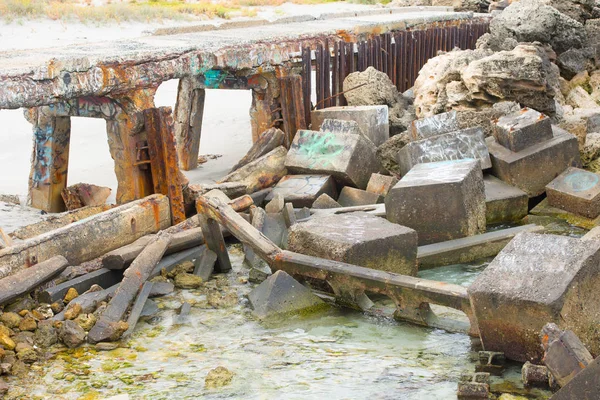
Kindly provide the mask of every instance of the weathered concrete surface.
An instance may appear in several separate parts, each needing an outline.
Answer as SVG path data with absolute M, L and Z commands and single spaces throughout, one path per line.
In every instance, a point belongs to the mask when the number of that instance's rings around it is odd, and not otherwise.
M 419 244 L 430 244 L 473 235 L 483 232 L 486 226 L 485 218 L 485 192 L 482 174 L 479 161 L 471 160 L 457 160 L 423 164 L 418 164 L 393 187 L 385 198 L 387 217 L 389 221 L 410 227 L 416 230 L 419 235 Z
M 285 162 L 287 151 L 285 147 L 281 146 L 231 173 L 217 183 L 234 182 L 240 182 L 247 186 L 247 193 L 251 194 L 259 190 L 267 188 L 276 183 L 288 173 L 285 167 Z
M 368 192 L 378 194 L 385 197 L 389 191 L 398 181 L 396 177 L 374 173 L 369 180 L 366 190 Z
M 576 168 L 569 168 L 547 185 L 546 190 L 549 205 L 555 207 L 593 219 L 600 215 L 600 175 L 591 172 Z
M 459 122 L 457 118 L 457 112 L 455 111 L 445 113 L 437 114 L 429 117 L 413 121 L 409 130 L 408 131 L 412 140 L 419 140 L 447 133 L 455 132 L 460 130 Z
M 565 220 L 570 224 L 579 227 L 586 229 L 592 229 L 600 224 L 600 216 L 593 219 L 569 212 L 560 208 L 550 206 L 547 198 L 530 210 L 530 214 L 534 216 L 548 217 Z
M 600 351 L 600 332 L 597 328 L 597 322 L 600 316 L 600 303 L 595 289 L 600 282 L 600 241 L 585 241 L 563 236 L 523 233 L 516 236 L 480 275 L 468 290 L 480 330 L 480 335 L 485 350 L 504 352 L 507 358 L 523 362 L 528 361 L 540 363 L 543 353 L 538 334 L 548 322 L 555 322 L 560 328 L 573 330 L 594 355 Z
M 253 314 L 261 319 L 276 316 L 288 316 L 297 313 L 305 313 L 317 310 L 326 307 L 326 304 L 309 289 L 305 287 L 285 272 L 280 270 L 276 272 L 249 293 L 248 298 L 253 309 Z
M 486 221 L 487 225 L 519 221 L 528 214 L 528 195 L 520 189 L 505 183 L 499 179 L 491 175 L 485 174 L 484 178 L 486 202 Z
M 371 14 L 367 13 L 357 16 L 353 13 L 339 16 L 324 23 L 320 20 L 278 23 L 261 26 L 140 38 L 65 47 L 59 53 L 55 48 L 42 50 L 5 52 L 0 57 L 0 79 L 4 84 L 0 97 L 0 108 L 15 108 L 37 106 L 76 97 L 94 95 L 100 96 L 130 91 L 142 87 L 157 87 L 161 82 L 190 75 L 201 75 L 205 88 L 221 88 L 231 75 L 227 70 L 245 70 L 250 76 L 246 78 L 249 86 L 259 87 L 265 83 L 251 69 L 261 67 L 269 71 L 297 56 L 300 40 L 309 43 L 329 39 L 329 43 L 350 37 L 364 38 L 375 31 L 382 33 L 390 30 L 410 27 L 428 22 L 453 21 L 473 18 L 469 13 L 454 13 L 439 8 L 434 11 L 407 12 L 401 9 L 379 11 Z
M 328 131 L 326 125 L 324 130 L 323 124 L 324 120 L 329 119 L 349 121 L 355 121 L 363 135 L 371 140 L 377 147 L 389 139 L 388 107 L 380 105 L 372 106 L 357 106 L 331 107 L 312 111 L 311 116 L 312 128 L 315 130 Z
M 485 143 L 483 131 L 479 128 L 472 128 L 465 130 L 444 134 L 417 141 L 410 142 L 399 151 L 397 155 L 396 160 L 400 168 L 401 173 L 404 175 L 414 166 L 418 164 L 451 160 L 472 159 L 476 159 L 480 160 L 482 169 L 486 169 L 492 166 L 489 153 Z
M 363 132 L 356 121 L 352 120 L 332 119 L 324 119 L 318 128 L 319 131 L 324 132 L 328 132 L 336 134 L 340 133 L 359 134 L 363 134 Z M 324 109 L 322 110 L 316 110 L 312 112 L 318 111 L 328 110 L 330 109 Z M 369 137 L 365 135 L 365 137 Z
M 299 130 L 296 135 L 285 160 L 285 166 L 292 172 L 331 175 L 343 183 L 365 189 L 372 173 L 379 171 L 381 167 L 375 155 L 376 149 L 372 142 L 360 135 L 348 134 L 336 134 L 305 130 Z
M 314 202 L 312 206 L 312 208 L 317 209 L 325 209 L 338 208 L 342 207 L 337 201 L 330 196 L 324 193 L 324 194 L 320 195 Z
M 512 114 L 499 118 L 495 125 L 494 136 L 497 142 L 508 149 L 514 152 L 518 152 L 532 146 L 546 141 L 552 139 L 553 135 L 550 118 L 532 109 L 525 108 L 515 114 Z
M 297 208 L 308 207 L 312 207 L 313 202 L 322 194 L 326 194 L 332 197 L 337 197 L 337 190 L 335 182 L 331 176 L 327 175 L 287 175 L 280 180 L 270 193 L 266 196 L 265 200 L 270 201 L 278 195 L 282 195 L 285 202 L 291 202 Z
M 338 199 L 338 203 L 343 207 L 348 207 L 365 205 L 382 203 L 384 198 L 380 194 L 372 193 L 367 191 L 346 186 L 342 190 Z
M 531 197 L 538 196 L 545 192 L 545 186 L 566 169 L 571 166 L 575 167 L 580 165 L 580 159 L 577 138 L 569 133 L 553 125 L 554 136 L 551 140 L 529 147 L 522 151 L 515 153 L 498 144 L 494 138 L 490 137 L 486 140 L 492 162 L 492 173 L 502 180 L 521 189 Z
M 600 392 L 600 357 L 590 364 L 582 371 L 578 374 L 564 387 L 559 390 L 550 400 L 595 400 Z
M 373 269 L 413 276 L 417 274 L 417 233 L 412 229 L 386 221 L 381 218 L 360 212 L 312 218 L 306 222 L 295 224 L 290 231 L 288 245 L 288 250 L 308 255 L 351 264 Z

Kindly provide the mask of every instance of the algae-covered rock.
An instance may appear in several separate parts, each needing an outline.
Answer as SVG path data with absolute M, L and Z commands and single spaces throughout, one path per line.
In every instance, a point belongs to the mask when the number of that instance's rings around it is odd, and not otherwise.
M 75 322 L 82 327 L 85 331 L 89 331 L 94 325 L 96 323 L 97 319 L 94 315 L 94 314 L 89 313 L 91 314 L 81 314 L 76 317 L 78 318 L 75 318 Z
M 5 349 L 12 350 L 16 347 L 16 345 L 14 341 L 8 336 L 4 334 L 0 334 L 0 345 L 2 345 Z
M 62 325 L 60 329 L 59 336 L 62 341 L 66 345 L 70 348 L 73 348 L 78 346 L 84 342 L 86 335 L 86 333 L 82 327 L 75 322 L 71 320 L 67 320 L 62 323 Z
M 82 307 L 79 303 L 75 303 L 69 307 L 65 310 L 64 316 L 66 320 L 72 320 L 78 317 L 79 315 L 82 311 Z
M 12 329 L 14 328 L 18 328 L 22 318 L 21 316 L 14 312 L 5 312 L 7 313 L 3 313 L 0 317 L 0 321 L 7 327 Z
M 34 337 L 34 341 L 39 347 L 46 348 L 52 346 L 58 342 L 58 333 L 56 329 L 51 324 L 45 323 L 40 325 L 35 333 Z
M 35 319 L 31 316 L 25 316 L 27 317 L 23 318 L 19 324 L 19 330 L 24 331 L 35 331 L 37 328 L 37 323 Z
M 211 370 L 210 370 L 205 379 L 205 387 L 208 389 L 214 389 L 226 386 L 230 384 L 235 374 L 224 367 L 220 366 Z
M 175 276 L 174 282 L 176 287 L 184 289 L 194 289 L 199 287 L 204 283 L 201 277 L 185 272 L 181 272 Z
M 68 303 L 74 299 L 79 296 L 79 295 L 76 289 L 74 288 L 69 288 L 69 289 L 65 295 L 64 300 L 65 303 Z
M 17 356 L 18 360 L 22 361 L 22 362 L 30 364 L 33 363 L 38 360 L 38 355 L 36 351 L 31 347 L 27 347 L 18 352 L 17 351 Z

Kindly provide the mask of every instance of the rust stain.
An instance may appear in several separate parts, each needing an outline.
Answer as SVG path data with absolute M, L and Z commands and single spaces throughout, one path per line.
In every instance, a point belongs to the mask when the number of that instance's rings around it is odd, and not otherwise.
M 351 42 L 353 39 L 353 35 L 347 31 L 345 30 L 338 30 L 337 29 L 336 34 L 341 37 L 343 41 L 347 42 Z

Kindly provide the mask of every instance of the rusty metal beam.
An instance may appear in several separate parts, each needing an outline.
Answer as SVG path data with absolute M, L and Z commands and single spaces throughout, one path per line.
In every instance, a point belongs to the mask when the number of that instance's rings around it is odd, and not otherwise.
M 185 77 L 179 80 L 177 99 L 174 115 L 174 123 L 175 135 L 180 166 L 182 169 L 187 171 L 195 169 L 198 165 L 198 159 L 201 135 L 205 98 L 205 89 L 196 87 L 196 80 L 190 77 Z

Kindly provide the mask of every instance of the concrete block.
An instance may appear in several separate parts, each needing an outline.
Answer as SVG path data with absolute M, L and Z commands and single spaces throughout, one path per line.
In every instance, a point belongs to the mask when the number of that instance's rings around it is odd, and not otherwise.
M 297 174 L 310 173 L 316 174 L 331 175 L 344 184 L 365 189 L 372 173 L 379 171 L 381 167 L 376 155 L 376 148 L 371 142 L 360 135 L 348 134 L 334 134 L 326 132 L 320 132 L 305 130 L 299 130 L 296 135 L 286 157 L 285 164 L 290 171 Z
M 433 116 L 418 120 L 413 121 L 409 129 L 409 134 L 412 140 L 420 140 L 447 133 L 459 131 L 461 129 L 456 112 L 455 110 L 445 113 L 437 114 Z
M 588 400 L 597 399 L 600 392 L 600 357 L 599 357 L 578 374 L 565 386 L 552 396 L 552 400 Z
M 350 121 L 355 121 L 358 125 L 362 133 L 372 141 L 375 146 L 379 146 L 389 139 L 389 124 L 388 107 L 384 105 L 375 105 L 371 106 L 358 106 L 332 107 L 311 111 L 312 130 L 320 129 L 325 119 L 332 119 Z
M 385 197 L 389 191 L 398 181 L 396 177 L 375 173 L 372 174 L 367 186 L 366 191 L 369 192 L 378 194 Z
M 343 207 L 348 207 L 366 205 L 382 203 L 384 198 L 379 194 L 373 193 L 367 191 L 346 186 L 342 190 L 338 199 L 338 203 Z
M 533 386 L 542 387 L 548 387 L 549 383 L 548 369 L 546 366 L 533 364 L 528 361 L 523 365 L 521 373 L 522 379 L 525 386 L 529 387 Z
M 486 205 L 486 222 L 488 225 L 504 223 L 516 222 L 528 215 L 528 195 L 521 190 L 513 186 L 507 184 L 501 180 L 491 175 L 485 174 L 484 178 Z
M 514 152 L 518 152 L 536 144 L 542 143 L 553 138 L 551 121 L 548 117 L 532 109 L 525 108 L 516 113 L 501 117 L 497 121 L 494 128 L 494 137 L 499 144 Z
M 325 193 L 324 193 L 318 197 L 315 201 L 312 206 L 312 208 L 317 209 L 325 209 L 338 208 L 342 207 L 339 203 L 327 194 Z
M 600 175 L 580 169 L 570 167 L 546 186 L 546 191 L 549 205 L 589 218 L 596 218 L 600 213 Z
M 368 268 L 413 276 L 417 274 L 417 233 L 412 229 L 388 222 L 384 219 L 361 212 L 343 214 L 325 215 L 294 225 L 290 230 L 288 246 L 289 250 L 299 253 L 352 264 Z
M 389 221 L 415 229 L 418 233 L 420 245 L 445 241 L 473 235 L 483 232 L 486 226 L 485 217 L 485 195 L 483 179 L 479 161 L 473 160 L 457 160 L 422 164 L 418 164 L 393 187 L 385 198 L 387 217 Z
M 280 213 L 283 209 L 285 205 L 285 200 L 282 194 L 278 194 L 274 196 L 273 196 L 271 200 L 266 204 L 264 209 L 267 214 L 275 214 Z
M 539 332 L 549 322 L 554 322 L 562 329 L 572 329 L 592 352 L 597 354 L 600 349 L 600 332 L 597 327 L 600 304 L 595 288 L 600 284 L 600 242 L 586 241 L 564 236 L 529 233 L 520 233 L 506 246 L 468 289 L 469 297 L 478 323 L 482 344 L 486 350 L 504 352 L 507 358 L 522 362 L 528 361 L 539 364 L 544 352 L 540 345 Z
M 271 201 L 277 195 L 282 195 L 285 202 L 291 202 L 296 208 L 308 207 L 312 207 L 313 202 L 322 194 L 326 194 L 332 197 L 337 197 L 337 191 L 334 179 L 329 175 L 287 175 L 281 179 L 271 192 L 266 197 L 265 201 Z
M 321 125 L 319 131 L 324 132 L 328 132 L 336 134 L 355 134 L 359 135 L 363 134 L 357 122 L 352 120 L 326 119 L 325 119 Z
M 580 167 L 580 159 L 577 138 L 569 133 L 553 125 L 553 139 L 529 147 L 517 153 L 511 151 L 501 145 L 491 136 L 486 139 L 492 162 L 492 174 L 509 184 L 517 187 L 527 193 L 529 197 L 535 197 L 545 193 L 545 186 L 568 167 Z
M 460 131 L 440 135 L 421 140 L 410 142 L 397 153 L 396 160 L 400 169 L 401 175 L 405 175 L 414 166 L 418 164 L 452 160 L 469 159 L 476 159 L 480 160 L 482 169 L 486 169 L 492 166 L 486 145 L 483 130 L 480 128 L 471 128 Z
M 253 309 L 253 314 L 261 319 L 276 316 L 285 316 L 313 311 L 326 307 L 326 305 L 322 300 L 301 284 L 285 272 L 280 270 L 273 274 L 248 294 L 248 298 Z
M 592 229 L 600 224 L 600 216 L 593 219 L 589 218 L 569 212 L 560 208 L 550 206 L 547 198 L 530 210 L 530 219 L 532 216 L 537 217 L 555 219 L 561 219 L 567 222 L 568 224 L 585 229 Z

